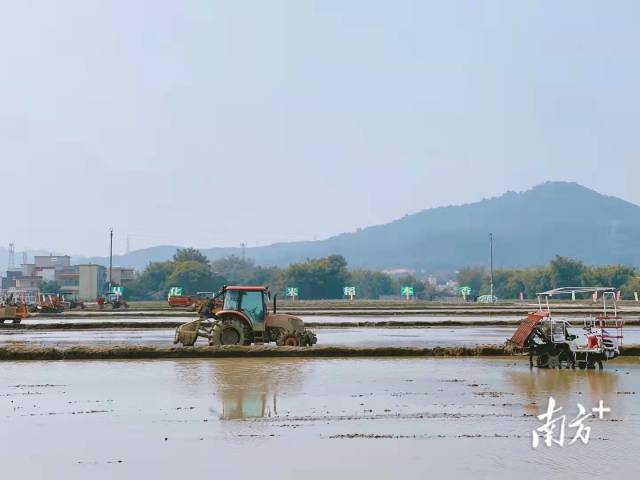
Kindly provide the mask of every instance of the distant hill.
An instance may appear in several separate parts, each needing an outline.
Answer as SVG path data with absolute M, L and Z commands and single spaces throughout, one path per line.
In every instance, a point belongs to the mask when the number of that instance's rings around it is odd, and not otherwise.
M 499 197 L 464 205 L 442 207 L 424 210 L 389 223 L 339 235 L 320 241 L 280 243 L 262 247 L 247 248 L 247 255 L 262 265 L 286 266 L 291 263 L 332 254 L 343 254 L 351 266 L 378 269 L 409 268 L 425 272 L 438 271 L 451 271 L 468 264 L 487 264 L 489 255 L 488 236 L 491 231 L 494 235 L 495 262 L 497 266 L 527 266 L 544 264 L 557 254 L 578 258 L 590 264 L 619 263 L 640 266 L 640 207 L 615 197 L 603 195 L 575 183 L 549 182 L 520 193 L 508 192 Z M 124 256 L 115 257 L 114 264 L 133 266 L 141 270 L 150 261 L 166 260 L 175 252 L 176 246 L 162 246 L 136 251 Z M 232 254 L 240 255 L 240 248 L 213 248 L 201 250 L 212 260 Z M 103 257 L 89 260 L 104 264 L 109 261 Z

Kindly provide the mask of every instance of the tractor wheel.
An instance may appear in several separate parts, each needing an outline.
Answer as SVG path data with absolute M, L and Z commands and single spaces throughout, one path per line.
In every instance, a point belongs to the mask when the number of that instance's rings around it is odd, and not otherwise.
M 308 346 L 310 347 L 317 343 L 317 338 L 315 334 L 313 332 L 309 331 L 305 331 L 302 336 L 302 342 L 301 342 L 303 346 Z
M 230 319 L 226 319 L 214 326 L 211 333 L 209 344 L 213 346 L 222 345 L 244 345 L 247 337 L 245 330 L 245 327 L 241 320 L 235 318 Z
M 548 361 L 547 363 L 547 367 L 551 369 L 560 368 L 561 368 L 560 356 L 559 354 L 557 355 L 549 355 Z
M 299 336 L 292 334 L 281 334 L 278 338 L 277 345 L 282 346 L 292 346 L 297 347 L 301 344 Z
M 553 355 L 545 352 L 539 355 L 537 359 L 537 366 L 540 368 L 549 368 L 551 369 L 560 368 L 560 364 L 561 366 L 559 355 Z

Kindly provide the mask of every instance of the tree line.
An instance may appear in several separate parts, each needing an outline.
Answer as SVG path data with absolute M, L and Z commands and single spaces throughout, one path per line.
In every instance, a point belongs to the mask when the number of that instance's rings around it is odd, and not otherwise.
M 493 278 L 494 293 L 498 298 L 509 299 L 518 299 L 521 293 L 527 298 L 534 298 L 537 293 L 560 287 L 578 287 L 587 286 L 612 287 L 620 290 L 624 299 L 634 299 L 634 292 L 640 292 L 640 279 L 638 272 L 635 268 L 624 265 L 614 265 L 590 266 L 578 260 L 561 256 L 557 256 L 546 266 L 523 268 L 504 268 L 495 270 Z M 470 266 L 461 269 L 456 276 L 459 284 L 471 287 L 474 295 L 490 294 L 490 272 L 485 267 Z
M 197 249 L 186 248 L 178 250 L 171 260 L 163 262 L 151 262 L 125 289 L 125 296 L 130 299 L 158 299 L 165 298 L 170 287 L 179 286 L 183 288 L 185 293 L 192 294 L 203 291 L 212 292 L 217 291 L 224 285 L 268 285 L 273 292 L 283 294 L 286 287 L 298 287 L 299 299 L 342 299 L 344 286 L 352 286 L 356 288 L 357 298 L 375 299 L 389 295 L 399 295 L 401 286 L 406 285 L 413 286 L 415 295 L 421 298 L 428 290 L 426 284 L 411 275 L 392 277 L 386 273 L 362 269 L 349 271 L 347 262 L 340 254 L 293 264 L 286 268 L 268 267 L 257 266 L 252 259 L 245 259 L 232 255 L 212 262 Z
M 194 294 L 200 291 L 216 292 L 224 285 L 266 285 L 282 295 L 286 287 L 298 287 L 299 299 L 343 299 L 343 287 L 355 286 L 357 299 L 376 299 L 386 296 L 400 296 L 401 285 L 413 286 L 415 298 L 435 300 L 459 295 L 457 291 L 434 286 L 411 275 L 393 277 L 383 272 L 362 269 L 350 270 L 344 257 L 335 255 L 293 264 L 286 268 L 257 266 L 253 260 L 233 256 L 211 261 L 198 250 L 187 248 L 178 250 L 170 261 L 150 263 L 125 290 L 126 297 L 133 299 L 160 299 L 166 297 L 169 288 L 173 286 L 183 287 L 185 293 Z M 632 299 L 635 292 L 640 292 L 640 278 L 635 268 L 623 265 L 589 266 L 578 260 L 557 255 L 547 266 L 520 268 L 503 268 L 495 270 L 493 278 L 494 294 L 501 299 L 533 298 L 540 292 L 560 287 L 600 286 L 621 289 L 623 298 Z M 486 267 L 469 266 L 458 270 L 456 280 L 460 286 L 470 286 L 473 297 L 490 293 L 490 273 Z

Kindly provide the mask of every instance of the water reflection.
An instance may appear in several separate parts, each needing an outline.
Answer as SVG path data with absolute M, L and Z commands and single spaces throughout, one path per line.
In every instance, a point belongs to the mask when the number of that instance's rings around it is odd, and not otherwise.
M 541 369 L 533 368 L 531 369 L 506 369 L 505 374 L 508 384 L 513 386 L 518 393 L 522 394 L 527 401 L 525 409 L 528 413 L 535 414 L 539 413 L 541 405 L 537 404 L 544 397 L 552 396 L 561 402 L 567 402 L 579 398 L 584 398 L 584 401 L 595 399 L 603 399 L 608 398 L 619 390 L 619 383 L 620 379 L 618 373 L 609 371 L 586 371 Z
M 257 359 L 240 358 L 236 359 L 221 359 L 208 363 L 208 377 L 214 387 L 219 406 L 215 409 L 220 419 L 227 420 L 268 417 L 278 415 L 278 394 L 282 391 L 289 393 L 299 389 L 303 383 L 304 374 L 303 361 L 294 359 L 285 361 L 274 359 Z

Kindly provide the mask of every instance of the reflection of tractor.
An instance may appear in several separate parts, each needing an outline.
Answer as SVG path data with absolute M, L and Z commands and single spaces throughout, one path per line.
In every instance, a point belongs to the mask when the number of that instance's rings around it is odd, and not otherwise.
M 538 294 L 539 301 L 543 296 L 546 301 L 546 310 L 543 310 L 542 304 L 537 312 L 533 312 L 521 323 L 508 344 L 524 349 L 529 352 L 530 363 L 533 367 L 533 357 L 536 356 L 536 366 L 543 368 L 567 368 L 594 369 L 596 365 L 602 370 L 603 362 L 620 356 L 619 348 L 622 342 L 622 330 L 624 322 L 617 314 L 615 299 L 615 290 L 611 288 L 597 288 L 577 287 L 575 288 L 560 288 Z M 565 320 L 556 320 L 551 315 L 548 299 L 554 295 L 570 294 L 575 297 L 575 293 L 602 294 L 604 313 L 596 317 L 585 319 L 582 335 Z M 610 298 L 613 305 L 613 316 L 607 313 L 607 298 Z
M 26 304 L 23 300 L 15 298 L 13 294 L 9 294 L 6 298 L 0 299 L 0 323 L 3 323 L 8 320 L 15 324 L 19 324 L 21 320 L 28 317 L 29 315 L 28 309 Z
M 277 313 L 276 295 L 273 299 L 273 312 L 268 312 L 268 301 L 271 297 L 267 288 L 262 286 L 224 286 L 221 292 L 202 305 L 199 312 L 200 318 L 177 327 L 174 343 L 182 343 L 185 347 L 194 345 L 198 337 L 207 338 L 210 345 L 245 345 L 275 342 L 279 345 L 294 346 L 311 346 L 317 342 L 316 334 L 304 328 L 304 323 L 300 318 L 290 315 Z
M 120 309 L 120 308 L 127 309 L 129 308 L 128 304 L 122 297 L 122 296 L 116 293 L 107 293 L 103 295 L 105 296 L 98 297 L 97 300 L 98 307 L 101 311 L 106 305 L 110 305 L 113 310 Z
M 240 360 L 233 358 L 221 358 L 214 362 L 210 362 L 196 372 L 192 369 L 183 371 L 185 375 L 201 375 L 210 380 L 215 392 L 211 398 L 212 402 L 212 412 L 217 414 L 221 420 L 236 420 L 252 418 L 278 417 L 278 402 L 279 392 L 283 390 L 292 393 L 296 391 L 305 380 L 305 369 L 301 368 L 300 362 L 282 361 L 267 362 L 259 358 L 245 358 Z

